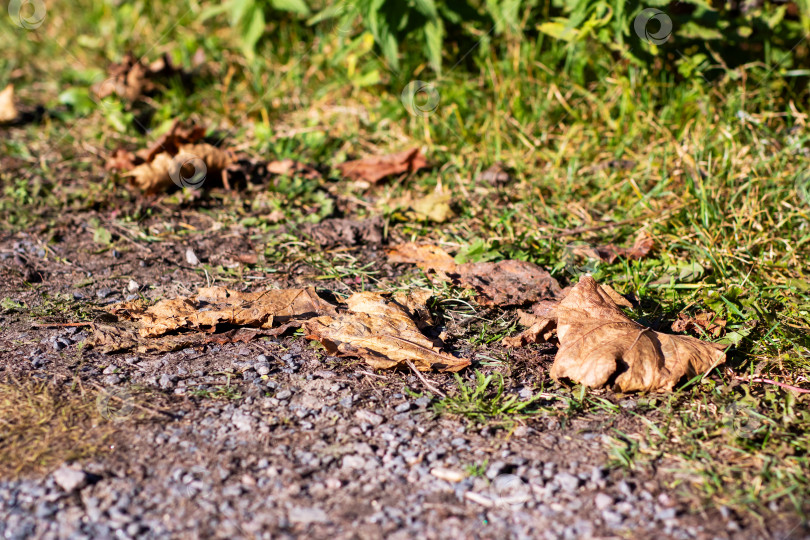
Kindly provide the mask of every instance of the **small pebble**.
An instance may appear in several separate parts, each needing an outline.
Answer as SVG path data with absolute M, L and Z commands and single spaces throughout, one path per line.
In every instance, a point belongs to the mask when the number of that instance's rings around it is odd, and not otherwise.
M 457 483 L 463 481 L 467 475 L 462 471 L 456 469 L 452 469 L 440 467 L 435 468 L 431 469 L 430 473 L 437 478 L 453 483 Z
M 67 493 L 71 493 L 85 485 L 87 481 L 87 475 L 84 471 L 72 468 L 66 465 L 64 465 L 52 473 L 54 482 Z
M 200 264 L 200 262 L 194 251 L 190 248 L 188 248 L 185 253 L 186 261 L 190 266 L 196 266 Z
M 395 407 L 395 412 L 400 413 L 406 412 L 410 410 L 411 406 L 410 402 L 405 402 Z

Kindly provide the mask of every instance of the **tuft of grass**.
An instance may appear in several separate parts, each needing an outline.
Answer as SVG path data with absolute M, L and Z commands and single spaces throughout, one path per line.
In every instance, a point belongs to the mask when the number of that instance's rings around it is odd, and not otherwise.
M 117 429 L 105 411 L 109 410 L 99 406 L 101 395 L 95 391 L 73 387 L 58 387 L 54 384 L 29 379 L 24 381 L 10 380 L 0 382 L 0 478 L 16 477 L 20 475 L 43 472 L 63 462 L 85 459 L 103 452 Z
M 476 369 L 475 374 L 475 380 L 467 384 L 458 374 L 454 374 L 458 385 L 458 392 L 443 399 L 435 405 L 436 412 L 443 414 L 457 415 L 467 419 L 471 422 L 490 425 L 495 427 L 510 428 L 517 422 L 528 417 L 538 409 L 536 402 L 543 396 L 539 394 L 527 400 L 521 400 L 517 394 L 506 395 L 503 376 L 498 373 L 485 375 Z

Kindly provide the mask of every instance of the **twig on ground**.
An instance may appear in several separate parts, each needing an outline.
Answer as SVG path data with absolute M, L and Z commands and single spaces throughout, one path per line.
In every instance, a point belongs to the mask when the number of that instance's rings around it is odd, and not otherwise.
M 428 390 L 442 397 L 443 398 L 447 398 L 446 394 L 437 388 L 433 385 L 418 371 L 413 363 L 408 359 L 407 364 L 410 368 L 421 381 Z
M 382 375 L 372 373 L 367 371 L 361 370 L 357 370 L 357 372 L 367 376 L 374 377 L 374 378 L 387 379 L 387 377 Z
M 38 327 L 81 327 L 92 326 L 93 323 L 89 322 L 80 322 L 76 323 L 35 323 L 31 326 Z
M 739 376 L 735 376 L 735 379 L 746 382 L 753 383 L 761 383 L 775 385 L 782 388 L 798 392 L 799 393 L 810 393 L 810 389 L 806 389 L 772 380 L 772 379 L 756 377 L 752 378 Z

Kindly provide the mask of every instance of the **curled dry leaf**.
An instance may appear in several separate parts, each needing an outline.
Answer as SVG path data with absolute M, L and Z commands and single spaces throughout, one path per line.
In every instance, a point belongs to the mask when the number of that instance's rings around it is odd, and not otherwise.
M 128 171 L 135 167 L 137 160 L 136 156 L 132 153 L 122 148 L 115 150 L 105 164 L 105 170 L 111 170 Z
M 159 193 L 174 184 L 180 187 L 200 187 L 208 178 L 218 176 L 226 180 L 226 172 L 236 159 L 232 153 L 201 141 L 205 134 L 205 128 L 196 125 L 184 126 L 179 121 L 175 121 L 169 131 L 158 139 L 154 144 L 133 154 L 123 149 L 116 150 L 105 164 L 105 168 L 125 171 L 125 176 L 129 177 L 131 185 L 148 194 Z
M 505 166 L 501 163 L 496 163 L 491 166 L 477 175 L 475 180 L 488 183 L 494 186 L 503 186 L 509 183 L 513 178 Z
M 389 262 L 403 262 L 417 264 L 420 268 L 437 271 L 439 277 L 463 287 L 475 290 L 478 295 L 477 300 L 482 306 L 517 306 L 535 302 L 540 300 L 559 297 L 561 290 L 558 283 L 546 270 L 535 264 L 526 261 L 508 260 L 495 263 L 489 262 L 456 264 L 453 258 L 437 246 L 408 243 L 396 246 L 388 251 Z
M 691 316 L 684 313 L 680 313 L 677 320 L 671 325 L 672 331 L 680 333 L 691 333 L 699 335 L 705 332 L 714 337 L 719 337 L 724 333 L 727 321 L 718 317 L 715 313 L 703 311 Z
M 126 174 L 130 179 L 131 184 L 146 193 L 159 193 L 174 184 L 181 188 L 187 181 L 190 187 L 200 187 L 205 180 L 212 176 L 219 176 L 229 166 L 233 159 L 232 154 L 206 143 L 180 146 L 177 154 L 173 156 L 165 152 L 156 155 L 152 161 L 137 166 Z M 200 166 L 204 163 L 204 170 Z
M 380 293 L 366 292 L 356 293 L 347 300 L 349 311 L 336 316 L 319 317 L 305 322 L 304 327 L 308 333 L 308 338 L 320 341 L 330 353 L 363 358 L 374 369 L 393 368 L 411 361 L 420 372 L 434 369 L 447 372 L 459 371 L 470 364 L 469 359 L 457 358 L 441 350 L 440 346 L 420 332 L 418 322 L 426 323 L 424 318 L 427 313 L 426 302 L 430 295 L 430 291 L 418 291 L 408 294 L 389 297 Z
M 0 91 L 0 124 L 12 123 L 16 121 L 19 115 L 18 111 L 15 104 L 14 91 L 14 87 L 12 84 L 8 84 L 4 90 Z
M 290 159 L 266 162 L 267 173 L 284 176 L 296 176 L 312 180 L 322 179 L 321 173 L 313 167 L 304 163 Z
M 173 64 L 169 55 L 165 54 L 157 60 L 148 65 L 128 52 L 120 63 L 112 63 L 108 69 L 108 78 L 95 86 L 96 95 L 101 99 L 114 94 L 129 102 L 133 102 L 146 95 L 153 94 L 157 87 L 155 81 L 168 78 L 178 74 L 183 78 L 184 86 L 189 86 L 191 82 L 190 74 L 184 72 Z M 199 65 L 200 60 L 195 54 L 195 64 Z
M 636 238 L 632 246 L 628 248 L 619 247 L 611 244 L 595 248 L 600 259 L 609 264 L 613 264 L 619 257 L 631 260 L 638 260 L 648 255 L 653 249 L 655 244 L 653 238 L 642 231 Z
M 390 176 L 414 172 L 427 166 L 427 162 L 420 149 L 416 148 L 407 151 L 381 156 L 372 156 L 339 164 L 335 167 L 346 177 L 353 180 L 360 180 L 375 184 Z
M 559 347 L 550 375 L 556 379 L 569 379 L 589 387 L 611 386 L 615 390 L 623 392 L 642 391 L 669 391 L 683 378 L 706 372 L 722 363 L 725 357 L 724 347 L 690 337 L 669 335 L 656 332 L 629 319 L 602 288 L 589 276 L 583 276 L 578 283 L 560 303 L 556 310 Z
M 147 148 L 140 150 L 137 154 L 142 160 L 147 162 L 152 161 L 159 153 L 167 153 L 173 156 L 179 153 L 182 146 L 199 143 L 205 136 L 206 128 L 195 124 L 185 125 L 176 119 L 169 130 L 155 141 L 152 145 Z
M 256 292 L 243 293 L 222 287 L 200 288 L 197 295 L 164 300 L 146 309 L 140 301 L 112 305 L 108 310 L 120 317 L 132 319 L 139 323 L 139 336 L 144 337 L 153 337 L 179 330 L 212 330 L 219 325 L 244 326 L 269 329 L 275 324 L 326 314 L 336 314 L 334 306 L 319 297 L 314 289 L 274 289 Z

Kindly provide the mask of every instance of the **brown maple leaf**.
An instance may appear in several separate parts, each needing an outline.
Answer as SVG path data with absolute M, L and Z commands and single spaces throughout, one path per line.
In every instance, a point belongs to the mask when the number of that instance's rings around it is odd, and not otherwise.
M 533 263 L 516 260 L 507 260 L 494 263 L 490 262 L 456 264 L 454 258 L 437 246 L 406 243 L 391 248 L 388 252 L 389 262 L 403 262 L 415 264 L 423 269 L 436 271 L 439 278 L 476 291 L 478 295 L 477 300 L 483 306 L 519 306 L 545 299 L 558 297 L 561 291 L 558 283 L 545 269 Z
M 645 391 L 670 391 L 681 379 L 706 372 L 724 362 L 725 354 L 723 346 L 684 336 L 676 336 L 656 332 L 629 319 L 602 288 L 589 276 L 583 276 L 556 309 L 557 331 L 560 346 L 550 373 L 554 379 L 568 379 L 590 387 L 609 386 L 620 392 Z
M 373 369 L 389 369 L 412 362 L 419 371 L 427 371 L 433 369 L 446 372 L 456 372 L 471 364 L 468 359 L 458 358 L 442 351 L 440 345 L 425 336 L 419 329 L 420 320 L 424 325 L 427 313 L 426 302 L 431 295 L 430 291 L 415 291 L 408 294 L 396 294 L 391 297 L 380 293 L 368 292 L 356 293 L 347 299 L 348 312 L 335 316 L 318 317 L 304 322 L 304 327 L 308 333 L 308 338 L 320 341 L 330 354 L 338 354 L 363 358 Z
M 200 288 L 196 295 L 163 300 L 150 307 L 146 307 L 140 301 L 111 305 L 108 310 L 120 317 L 134 320 L 139 323 L 139 336 L 144 337 L 153 337 L 180 330 L 211 330 L 219 325 L 242 326 L 268 329 L 281 323 L 327 314 L 336 314 L 335 307 L 319 297 L 314 289 L 271 289 L 263 291 L 242 293 L 222 287 Z
M 372 156 L 339 164 L 335 167 L 346 177 L 353 180 L 360 180 L 375 184 L 390 176 L 414 172 L 427 166 L 427 161 L 418 148 L 408 150 L 393 154 L 378 156 Z

